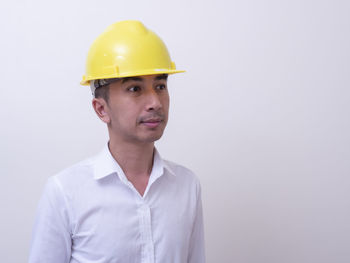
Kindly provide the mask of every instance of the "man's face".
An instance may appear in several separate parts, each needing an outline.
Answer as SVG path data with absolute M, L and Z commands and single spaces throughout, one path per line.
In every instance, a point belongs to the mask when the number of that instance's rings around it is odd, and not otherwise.
M 109 128 L 110 137 L 114 136 L 115 139 L 133 143 L 147 143 L 156 141 L 161 137 L 166 126 L 168 118 L 169 102 L 169 96 L 167 88 L 167 75 L 150 75 L 136 77 L 124 78 L 110 84 L 109 89 L 109 102 L 105 104 L 104 109 L 106 115 L 105 119 L 100 118 L 107 123 Z

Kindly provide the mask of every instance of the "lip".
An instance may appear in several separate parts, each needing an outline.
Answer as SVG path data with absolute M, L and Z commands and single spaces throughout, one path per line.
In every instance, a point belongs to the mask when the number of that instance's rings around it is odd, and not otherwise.
M 147 127 L 151 128 L 155 128 L 159 126 L 162 121 L 161 119 L 149 119 L 142 121 L 141 124 L 146 126 Z

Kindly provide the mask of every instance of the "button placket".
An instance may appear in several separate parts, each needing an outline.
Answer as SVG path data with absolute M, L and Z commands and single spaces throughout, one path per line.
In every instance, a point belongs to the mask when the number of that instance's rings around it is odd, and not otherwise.
M 149 206 L 145 203 L 144 203 L 140 206 L 139 211 L 140 221 L 140 230 L 142 246 L 142 262 L 147 263 L 154 263 L 154 247 L 152 235 L 151 218 L 151 211 Z

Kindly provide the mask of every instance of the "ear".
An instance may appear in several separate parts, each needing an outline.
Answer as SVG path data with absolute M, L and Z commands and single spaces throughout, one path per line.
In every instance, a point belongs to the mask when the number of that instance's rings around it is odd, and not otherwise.
M 97 115 L 101 120 L 107 124 L 110 123 L 110 118 L 107 111 L 107 104 L 105 100 L 101 98 L 94 98 L 92 101 L 92 105 Z

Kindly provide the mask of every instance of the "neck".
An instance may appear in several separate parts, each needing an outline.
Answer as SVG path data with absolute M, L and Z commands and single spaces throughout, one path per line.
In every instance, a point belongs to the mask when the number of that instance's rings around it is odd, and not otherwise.
M 122 168 L 126 176 L 149 176 L 151 172 L 153 164 L 154 143 L 143 143 L 137 144 L 125 142 L 116 141 L 111 138 L 109 142 L 109 149 L 111 153 L 114 158 Z

